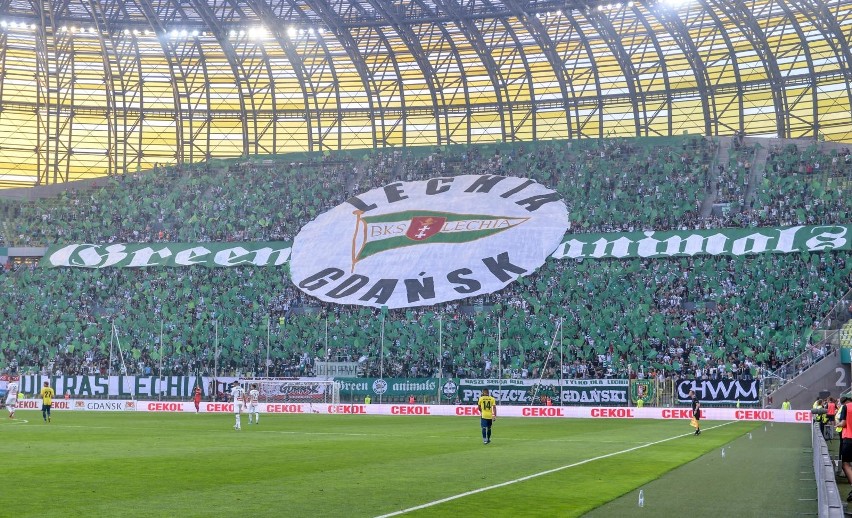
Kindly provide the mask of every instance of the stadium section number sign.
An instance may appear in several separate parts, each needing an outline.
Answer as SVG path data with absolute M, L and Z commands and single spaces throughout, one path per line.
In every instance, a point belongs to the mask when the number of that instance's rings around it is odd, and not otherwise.
M 306 293 L 328 302 L 395 308 L 429 305 L 495 292 L 522 276 L 532 274 L 560 244 L 569 224 L 566 206 L 558 193 L 529 179 L 488 175 L 464 175 L 416 182 L 396 182 L 351 198 L 307 224 L 294 239 L 290 267 L 293 283 Z

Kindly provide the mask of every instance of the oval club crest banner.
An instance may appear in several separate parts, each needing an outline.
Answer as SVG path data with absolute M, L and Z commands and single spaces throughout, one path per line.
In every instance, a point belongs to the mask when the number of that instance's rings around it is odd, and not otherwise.
M 560 244 L 569 224 L 566 205 L 559 194 L 529 179 L 488 175 L 463 175 L 415 182 L 396 182 L 354 197 L 318 217 L 304 227 L 294 240 L 290 265 L 293 282 L 304 292 L 328 302 L 395 308 L 430 305 L 495 292 L 521 277 L 533 273 Z

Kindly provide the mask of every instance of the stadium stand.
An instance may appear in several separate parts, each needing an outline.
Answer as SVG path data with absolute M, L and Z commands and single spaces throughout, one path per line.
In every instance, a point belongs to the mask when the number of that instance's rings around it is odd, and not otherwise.
M 700 185 L 695 182 L 712 154 L 712 141 L 698 137 L 663 139 L 613 139 L 572 143 L 530 143 L 517 146 L 475 146 L 413 152 L 376 152 L 360 157 L 353 153 L 342 153 L 333 160 L 290 162 L 255 160 L 241 164 L 177 167 L 98 180 L 90 191 L 69 190 L 53 200 L 40 200 L 23 204 L 20 216 L 10 221 L 10 240 L 16 246 L 43 246 L 50 243 L 104 240 L 108 242 L 287 240 L 316 215 L 346 199 L 349 195 L 400 180 L 415 180 L 450 174 L 496 174 L 528 176 L 557 189 L 568 202 L 574 228 L 586 231 L 612 231 L 645 228 L 663 229 L 697 226 L 697 208 L 704 196 Z M 267 201 L 282 200 L 281 205 Z
M 309 220 L 353 194 L 396 180 L 414 180 L 470 172 L 528 176 L 556 188 L 568 203 L 574 232 L 842 222 L 850 209 L 849 197 L 843 195 L 849 156 L 811 146 L 801 153 L 795 143 L 771 149 L 764 178 L 755 191 L 755 208 L 747 207 L 752 162 L 760 146 L 732 139 L 726 147 L 710 139 L 686 137 L 498 145 L 398 152 L 341 153 L 313 161 L 261 160 L 169 168 L 100 180 L 88 189 L 69 189 L 58 197 L 0 207 L 9 217 L 5 226 L 10 244 L 31 246 L 73 242 L 124 242 L 288 240 Z M 558 320 L 564 319 L 565 377 L 625 377 L 629 371 L 645 376 L 755 376 L 815 346 L 811 328 L 848 288 L 852 264 L 848 253 L 703 257 L 660 260 L 548 261 L 540 271 L 492 295 L 426 308 L 390 311 L 386 319 L 384 375 L 432 376 L 441 363 L 445 374 L 465 377 L 498 375 L 537 378 L 559 376 L 557 360 L 545 362 Z M 114 372 L 149 373 L 162 367 L 164 373 L 212 372 L 216 350 L 220 372 L 262 372 L 264 368 L 268 320 L 271 340 L 271 375 L 308 374 L 317 358 L 360 360 L 364 374 L 379 374 L 379 312 L 365 308 L 326 305 L 296 290 L 279 270 L 270 268 L 127 270 L 42 269 L 18 264 L 0 279 L 7 303 L 0 310 L 3 321 L 19 323 L 0 329 L 7 367 L 24 371 L 79 373 Z M 702 218 L 699 209 L 710 196 L 735 206 L 723 216 Z M 110 322 L 124 342 L 125 363 L 115 356 L 109 366 Z M 497 319 L 502 329 L 502 358 L 497 357 Z M 808 170 L 815 163 L 832 163 L 818 174 Z M 718 162 L 724 163 L 715 186 L 711 173 Z M 439 318 L 444 348 L 437 349 Z

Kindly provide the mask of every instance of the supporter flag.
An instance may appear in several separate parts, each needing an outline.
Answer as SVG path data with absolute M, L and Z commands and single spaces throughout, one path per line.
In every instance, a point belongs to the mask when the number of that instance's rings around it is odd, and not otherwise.
M 0 267 L 4 267 L 6 264 L 8 260 L 8 249 L 6 248 L 0 247 Z
M 691 420 L 690 425 L 694 428 L 698 428 L 699 424 L 698 420 L 694 417 L 692 417 Z
M 398 248 L 428 243 L 466 243 L 502 232 L 526 222 L 530 218 L 488 215 L 460 214 L 445 212 L 423 211 L 416 210 L 363 217 L 361 211 L 356 212 L 356 226 L 352 242 L 352 267 L 359 261 L 381 252 Z

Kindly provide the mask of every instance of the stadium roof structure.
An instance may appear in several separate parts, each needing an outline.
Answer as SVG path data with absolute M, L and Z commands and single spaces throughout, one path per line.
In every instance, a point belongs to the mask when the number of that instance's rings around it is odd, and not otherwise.
M 852 0 L 680 0 L 613 2 L 501 0 L 0 0 L 0 187 L 46 184 L 147 169 L 155 164 L 193 162 L 218 157 L 391 146 L 437 145 L 542 139 L 694 134 L 725 135 L 740 131 L 753 135 L 840 140 L 852 139 Z

